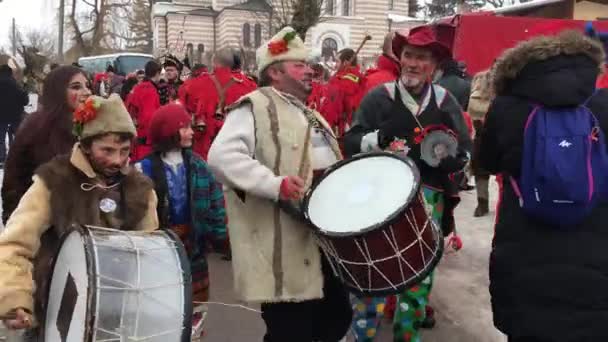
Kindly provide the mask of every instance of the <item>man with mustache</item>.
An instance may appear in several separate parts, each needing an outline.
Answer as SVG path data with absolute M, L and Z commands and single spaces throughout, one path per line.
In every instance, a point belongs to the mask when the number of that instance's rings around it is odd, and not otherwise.
M 293 28 L 286 27 L 258 49 L 257 56 L 261 87 L 239 100 L 228 113 L 224 125 L 209 150 L 208 163 L 217 178 L 229 188 L 225 195 L 230 227 L 230 238 L 236 295 L 242 300 L 261 303 L 262 315 L 267 327 L 264 342 L 309 342 L 314 341 L 337 342 L 346 334 L 352 317 L 348 294 L 332 273 L 315 242 L 312 229 L 283 209 L 293 200 L 300 200 L 312 183 L 313 176 L 342 158 L 335 136 L 327 123 L 320 114 L 304 105 L 311 91 L 312 71 L 306 61 L 310 53 Z
M 33 178 L 33 183 L 21 199 L 16 209 L 8 220 L 5 228 L 0 237 L 0 317 L 15 316 L 15 318 L 4 322 L 9 329 L 39 328 L 36 323 L 44 323 L 48 291 L 52 274 L 53 259 L 58 251 L 61 238 L 69 233 L 75 225 L 92 225 L 124 230 L 153 230 L 158 228 L 157 200 L 151 180 L 128 165 L 132 141 L 136 134 L 136 129 L 120 97 L 113 93 L 108 99 L 92 95 L 74 114 L 74 133 L 80 138 L 70 154 L 59 156 L 38 168 Z M 42 332 L 34 330 L 27 333 L 35 336 Z
M 400 57 L 401 73 L 398 79 L 375 88 L 364 97 L 354 119 L 353 126 L 344 137 L 346 155 L 353 155 L 358 153 L 386 150 L 396 140 L 404 142 L 409 156 L 416 164 L 420 172 L 422 185 L 421 190 L 427 203 L 432 207 L 431 219 L 440 225 L 445 235 L 449 234 L 454 228 L 453 210 L 459 200 L 457 185 L 451 181 L 449 175 L 462 170 L 468 161 L 472 144 L 459 104 L 452 95 L 441 86 L 431 84 L 439 63 L 451 54 L 449 48 L 440 41 L 436 31 L 432 26 L 421 26 L 411 30 L 408 36 L 398 31 L 393 38 L 392 47 L 394 55 Z M 429 294 L 432 286 L 432 274 L 418 285 L 400 294 L 394 318 L 394 341 L 420 341 L 419 328 L 432 325 L 425 321 Z M 429 125 L 442 125 L 454 132 L 459 144 L 458 155 L 443 157 L 437 167 L 432 167 L 421 159 L 420 146 L 416 139 Z M 383 309 L 384 298 L 356 298 L 354 302 L 356 310 L 352 329 L 358 341 L 372 341 L 375 336 Z M 438 147 L 446 147 L 438 143 Z

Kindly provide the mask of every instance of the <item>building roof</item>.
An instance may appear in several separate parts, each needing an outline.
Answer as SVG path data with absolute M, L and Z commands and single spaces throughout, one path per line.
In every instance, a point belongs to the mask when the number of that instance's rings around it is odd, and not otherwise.
M 491 10 L 493 12 L 497 14 L 508 14 L 519 11 L 524 10 L 532 9 L 556 3 L 564 2 L 569 0 L 535 0 L 533 1 L 505 6 Z
M 270 12 L 272 11 L 272 7 L 270 6 L 266 0 L 248 0 L 248 1 L 241 3 L 225 7 L 224 9 L 242 10 L 253 11 L 257 11 Z
M 201 8 L 200 8 L 192 10 L 176 12 L 173 13 L 179 13 L 192 15 L 207 16 L 213 16 L 217 14 L 217 11 L 213 10 L 211 7 Z
M 412 22 L 417 22 L 424 21 L 423 19 L 407 16 L 400 15 L 392 13 L 388 13 L 387 18 L 392 21 L 398 23 L 411 21 Z

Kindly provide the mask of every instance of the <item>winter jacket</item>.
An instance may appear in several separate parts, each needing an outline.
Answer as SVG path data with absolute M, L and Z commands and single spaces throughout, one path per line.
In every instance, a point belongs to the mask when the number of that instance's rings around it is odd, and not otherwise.
M 389 82 L 374 89 L 364 97 L 353 121 L 353 126 L 344 137 L 345 152 L 349 156 L 362 152 L 369 152 L 362 149 L 362 141 L 367 134 L 376 131 L 386 131 L 385 135 L 405 139 L 412 150 L 408 155 L 416 161 L 421 173 L 423 183 L 441 190 L 442 186 L 440 179 L 444 179 L 445 173 L 429 166 L 420 159 L 419 146 L 414 143 L 416 123 L 413 119 L 413 113 L 419 113 L 417 117 L 422 125 L 442 124 L 447 126 L 457 134 L 461 151 L 470 155 L 472 148 L 472 142 L 461 110 L 453 96 L 441 86 L 433 84 L 432 91 L 427 90 L 420 106 L 399 82 Z
M 156 212 L 157 199 L 150 179 L 128 167 L 121 169 L 123 177 L 119 186 L 112 189 L 94 189 L 86 192 L 81 189 L 82 184 L 98 182 L 96 174 L 87 158 L 76 143 L 71 154 L 59 156 L 41 166 L 37 171 L 32 185 L 24 195 L 17 208 L 8 221 L 5 229 L 0 236 L 0 315 L 5 316 L 10 310 L 21 307 L 30 311 L 34 311 L 38 320 L 43 320 L 52 272 L 53 261 L 57 254 L 61 239 L 74 229 L 74 224 L 93 225 L 125 230 L 140 230 L 149 231 L 159 228 Z M 103 213 L 99 208 L 100 198 L 118 196 L 118 209 L 111 213 Z
M 327 83 L 324 90 L 324 98 L 321 104 L 319 111 L 338 135 L 340 137 L 346 132 L 351 125 L 354 113 L 358 107 L 364 93 L 365 81 L 364 75 L 360 72 L 359 67 L 349 67 L 337 72 Z
M 0 124 L 6 125 L 7 124 L 17 125 L 20 123 L 24 110 L 24 108 L 29 102 L 28 94 L 18 85 L 12 76 L 3 76 L 0 79 Z
M 140 160 L 152 152 L 151 143 L 148 138 L 150 124 L 154 113 L 161 105 L 161 101 L 158 88 L 156 84 L 149 80 L 145 80 L 134 87 L 128 101 L 127 106 L 129 112 L 137 128 L 137 143 L 134 149 L 132 157 L 134 161 Z
M 608 254 L 605 249 L 608 244 L 608 203 L 600 203 L 583 223 L 568 230 L 557 230 L 551 226 L 532 220 L 523 213 L 510 182 L 505 177 L 503 198 L 499 206 L 489 271 L 491 300 L 496 328 L 513 337 L 527 336 L 544 341 L 575 342 L 608 341 Z M 550 107 L 567 107 L 581 105 L 593 94 L 603 54 L 600 46 L 578 33 L 568 32 L 558 36 L 534 38 L 507 51 L 494 65 L 493 82 L 497 96 L 490 107 L 483 130 L 480 156 L 482 167 L 494 174 L 502 173 L 519 177 L 522 155 L 524 127 L 534 103 Z M 603 132 L 608 132 L 608 90 L 600 90 L 587 105 L 598 119 Z
M 447 72 L 436 82 L 448 90 L 457 100 L 462 109 L 466 110 L 468 106 L 469 97 L 471 92 L 471 82 L 457 74 L 451 72 Z
M 394 81 L 399 77 L 400 73 L 400 66 L 398 62 L 391 58 L 385 55 L 382 55 L 378 58 L 375 69 L 371 69 L 366 72 L 366 78 L 364 94 L 366 94 L 373 89 L 378 86 L 387 82 Z
M 214 73 L 200 78 L 200 88 L 203 93 L 197 94 L 198 98 L 195 119 L 196 122 L 204 122 L 206 126 L 203 132 L 195 131 L 193 151 L 206 160 L 209 149 L 213 141 L 219 132 L 223 124 L 223 118 L 219 117 L 226 115 L 226 108 L 237 101 L 241 97 L 250 93 L 255 90 L 257 86 L 254 81 L 239 71 L 234 71 L 225 67 L 215 68 Z

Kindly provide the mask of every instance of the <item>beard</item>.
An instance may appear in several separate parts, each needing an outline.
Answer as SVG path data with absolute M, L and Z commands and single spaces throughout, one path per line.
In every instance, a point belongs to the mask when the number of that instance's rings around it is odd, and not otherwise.
M 422 84 L 424 83 L 421 79 L 413 77 L 410 77 L 405 74 L 402 74 L 400 78 L 401 81 L 406 89 L 409 89 L 416 88 Z
M 105 165 L 101 160 L 96 160 L 93 156 L 89 155 L 89 161 L 93 169 L 97 174 L 107 178 L 111 178 L 116 176 L 119 174 L 122 167 L 121 165 Z
M 301 80 L 297 80 L 287 75 L 286 76 L 285 82 L 287 86 L 286 88 L 290 90 L 289 93 L 293 93 L 291 95 L 302 94 L 306 96 L 310 95 L 312 88 L 312 78 L 305 78 Z

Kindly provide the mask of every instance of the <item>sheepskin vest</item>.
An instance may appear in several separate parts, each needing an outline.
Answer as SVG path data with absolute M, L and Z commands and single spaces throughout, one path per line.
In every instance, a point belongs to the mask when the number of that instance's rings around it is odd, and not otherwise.
M 132 169 L 122 180 L 119 186 L 108 190 L 96 188 L 85 192 L 81 186 L 93 183 L 93 179 L 89 178 L 70 162 L 70 154 L 57 157 L 40 167 L 36 172 L 49 190 L 51 195 L 51 227 L 41 236 L 41 247 L 34 261 L 34 280 L 36 285 L 35 304 L 35 312 L 38 322 L 43 323 L 46 310 L 47 297 L 52 273 L 53 261 L 57 254 L 63 237 L 72 231 L 76 225 L 93 225 L 124 230 L 133 230 L 144 217 L 148 208 L 149 195 L 153 188 L 152 181 L 142 174 Z M 104 198 L 112 198 L 118 205 L 114 212 L 106 214 L 100 210 L 100 201 Z
M 253 302 L 272 302 L 301 301 L 322 298 L 323 275 L 321 271 L 320 252 L 315 240 L 312 229 L 300 220 L 282 210 L 277 202 L 267 199 L 231 191 L 226 194 L 227 208 L 230 225 L 230 240 L 232 245 L 234 278 L 236 293 L 243 300 Z M 313 175 L 313 166 L 311 160 L 310 128 L 304 121 L 296 118 L 305 115 L 314 116 L 323 129 L 333 135 L 329 126 L 319 113 L 301 106 L 296 106 L 271 88 L 261 88 L 238 100 L 234 107 L 246 102 L 251 104 L 255 125 L 255 149 L 254 158 L 278 175 L 298 175 L 303 178 L 307 187 L 311 186 Z M 341 159 L 339 147 L 334 139 L 329 139 L 332 149 L 338 158 Z

